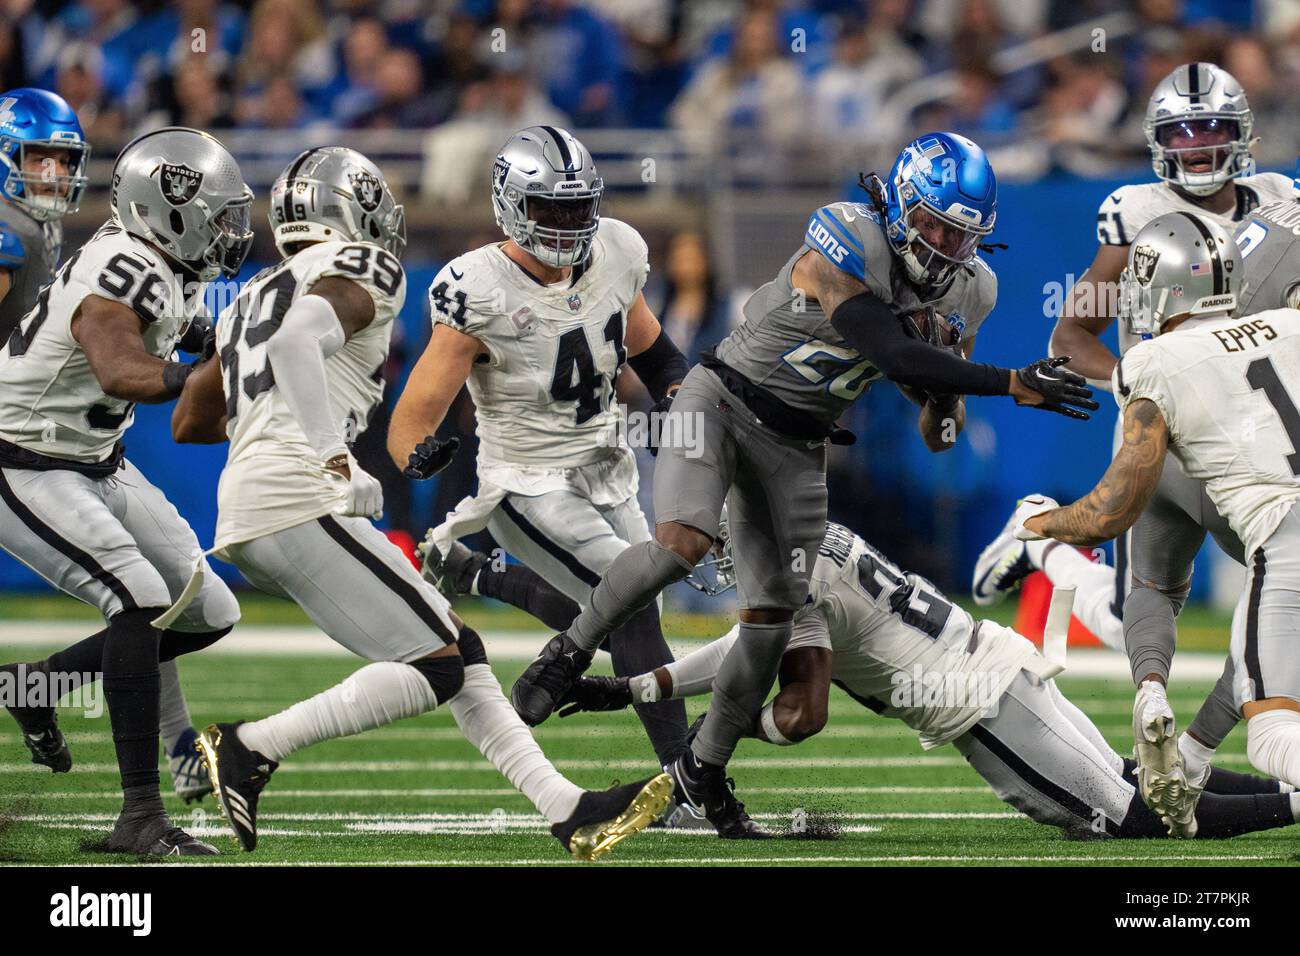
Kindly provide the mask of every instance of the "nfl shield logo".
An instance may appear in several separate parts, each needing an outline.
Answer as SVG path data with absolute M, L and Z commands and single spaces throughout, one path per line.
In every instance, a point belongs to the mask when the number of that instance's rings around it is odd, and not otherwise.
M 579 294 L 576 293 L 569 296 L 566 301 L 571 311 L 576 312 L 580 310 L 582 303 Z
M 197 194 L 203 178 L 203 174 L 183 164 L 179 165 L 163 163 L 160 168 L 160 183 L 164 199 L 173 206 L 181 206 L 191 201 Z

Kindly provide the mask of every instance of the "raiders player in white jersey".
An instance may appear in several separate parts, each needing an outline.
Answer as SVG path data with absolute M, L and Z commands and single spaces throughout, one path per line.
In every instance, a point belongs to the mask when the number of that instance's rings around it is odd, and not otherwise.
M 1165 468 L 1152 502 L 1129 534 L 1116 539 L 1113 581 L 1074 549 L 1022 543 L 1013 536 L 1018 519 L 1014 514 L 976 563 L 973 590 L 978 604 L 993 604 L 1033 569 L 1049 570 L 1055 583 L 1078 585 L 1076 604 L 1089 627 L 1110 646 L 1127 650 L 1135 685 L 1134 733 L 1141 764 L 1185 762 L 1191 782 L 1208 771 L 1209 757 L 1237 722 L 1228 669 L 1185 733 L 1177 737 L 1165 689 L 1176 642 L 1175 619 L 1189 591 L 1194 559 L 1208 533 L 1234 560 L 1243 560 L 1241 543 L 1197 482 L 1190 480 L 1175 463 Z M 1104 200 L 1097 215 L 1099 247 L 1093 262 L 1071 290 L 1051 338 L 1051 352 L 1072 356 L 1068 367 L 1106 387 L 1117 360 L 1100 338 L 1116 317 L 1118 280 L 1137 232 L 1158 216 L 1183 210 L 1212 220 L 1229 232 L 1260 206 L 1292 195 L 1291 178 L 1274 173 L 1253 175 L 1253 118 L 1244 89 L 1231 75 L 1212 63 L 1180 65 L 1155 87 L 1147 108 L 1145 129 L 1158 182 L 1122 186 Z M 1121 323 L 1118 330 L 1121 355 L 1141 339 Z M 1117 454 L 1123 439 L 1117 420 L 1114 448 Z
M 820 732 L 827 722 L 829 691 L 832 683 L 875 714 L 904 721 L 927 750 L 952 743 L 1003 801 L 1040 823 L 1064 828 L 1069 836 L 1087 838 L 1164 836 L 1167 828 L 1136 794 L 1133 762 L 1116 754 L 1090 719 L 1060 692 L 1035 647 L 1017 632 L 988 620 L 975 620 L 922 577 L 904 571 L 846 527 L 830 523 L 811 574 L 810 603 L 796 615 L 793 635 L 780 663 L 779 692 L 763 708 L 749 736 L 778 745 L 794 744 Z M 560 715 L 623 708 L 634 698 L 682 697 L 710 693 L 722 661 L 740 635 L 738 629 L 660 669 L 630 678 L 583 678 L 573 688 Z M 1278 782 L 1215 769 L 1196 814 L 1200 837 L 1222 837 L 1295 823 L 1300 809 L 1300 795 Z M 724 526 L 722 566 L 728 559 Z
M 235 564 L 258 589 L 294 601 L 333 639 L 370 663 L 336 686 L 261 721 L 212 724 L 198 741 L 220 807 L 245 850 L 255 849 L 257 799 L 282 759 L 315 742 L 358 733 L 447 705 L 467 738 L 538 806 L 567 850 L 590 859 L 658 818 L 672 791 L 665 774 L 599 793 L 586 793 L 557 773 L 511 708 L 489 667 L 479 638 L 453 615 L 446 601 L 371 521 L 383 512 L 380 483 L 360 468 L 347 449 L 382 398 L 382 377 L 395 317 L 405 301 L 405 274 L 397 257 L 405 243 L 403 214 L 375 165 L 354 150 L 336 146 L 307 150 L 290 164 L 272 187 L 270 219 L 283 261 L 259 274 L 218 322 L 218 357 L 193 376 L 175 410 L 172 427 L 177 441 L 231 442 L 219 487 L 215 554 Z
M 1293 597 L 1300 584 L 1300 437 L 1300 419 L 1289 386 L 1300 374 L 1300 311 L 1279 308 L 1233 319 L 1243 266 L 1235 243 L 1216 222 L 1182 212 L 1159 217 L 1137 234 L 1121 284 L 1121 309 L 1133 332 L 1155 336 L 1133 347 L 1116 366 L 1112 385 L 1123 410 L 1124 445 L 1097 486 L 1084 500 L 1023 518 L 1016 534 L 1023 538 L 1046 537 L 1087 546 L 1115 537 L 1136 521 L 1156 488 L 1168 449 L 1190 479 L 1203 481 L 1211 500 L 1243 544 L 1248 561 L 1247 583 L 1232 620 L 1233 702 L 1247 722 L 1248 754 L 1254 766 L 1287 782 L 1300 785 L 1300 658 L 1294 638 L 1300 626 Z M 1156 799 L 1180 825 L 1188 825 L 1198 790 L 1175 763 L 1159 765 Z
M 393 413 L 387 443 L 393 459 L 413 477 L 425 477 L 449 458 L 449 447 L 432 438 L 462 385 L 467 384 L 477 412 L 479 489 L 431 532 L 429 552 L 436 566 L 456 557 L 455 539 L 487 527 L 498 544 L 526 566 L 499 568 L 479 557 L 473 575 L 477 593 L 504 598 L 530 588 L 528 568 L 572 600 L 584 605 L 609 566 L 629 545 L 651 537 L 636 498 L 637 472 L 633 453 L 623 438 L 614 384 L 624 364 L 631 365 L 661 409 L 689 369 L 687 362 L 660 327 L 641 293 L 649 268 L 646 244 L 632 226 L 598 214 L 603 185 L 587 149 L 566 130 L 542 126 L 520 130 L 502 148 L 493 168 L 492 196 L 496 218 L 507 238 L 457 257 L 441 270 L 430 289 L 433 334 Z M 661 631 L 658 606 L 652 602 L 610 635 L 607 644 L 616 674 L 638 673 L 673 659 Z M 661 764 L 669 765 L 683 751 L 686 725 L 684 704 L 677 702 L 636 708 Z M 452 574 L 444 565 L 434 576 Z
M 131 425 L 135 402 L 166 402 L 178 396 L 193 367 L 169 360 L 187 327 L 201 314 L 204 282 L 237 273 L 250 246 L 249 209 L 252 196 L 231 154 L 213 137 L 192 129 L 168 128 L 139 137 L 119 154 L 113 171 L 112 218 L 65 263 L 0 350 L 0 546 L 57 587 L 100 610 L 108 627 L 82 642 L 28 668 L 65 680 L 101 673 L 124 790 L 124 808 L 104 848 L 115 851 L 173 855 L 211 854 L 217 851 L 170 825 L 158 792 L 159 663 L 215 642 L 239 620 L 238 604 L 226 585 L 210 573 L 196 598 L 172 626 L 161 632 L 151 623 L 184 589 L 199 550 L 195 535 L 170 503 L 123 455 L 122 436 Z M 51 707 L 11 708 L 35 761 L 64 772 L 72 762 Z

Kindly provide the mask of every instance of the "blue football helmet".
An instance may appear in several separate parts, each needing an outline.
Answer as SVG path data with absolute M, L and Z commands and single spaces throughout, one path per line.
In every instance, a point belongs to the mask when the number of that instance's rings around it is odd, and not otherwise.
M 61 97 L 48 91 L 32 88 L 20 88 L 0 94 L 0 195 L 19 206 L 34 219 L 41 221 L 59 218 L 77 210 L 88 179 L 85 174 L 90 151 L 76 114 Z M 62 151 L 66 156 L 66 172 L 56 172 L 47 165 L 33 170 L 28 151 Z
M 983 150 L 974 142 L 957 134 L 940 132 L 922 135 L 907 145 L 898 156 L 883 186 L 888 240 L 905 266 L 910 281 L 934 287 L 945 284 L 957 268 L 974 260 L 981 240 L 992 232 L 996 216 L 996 176 Z

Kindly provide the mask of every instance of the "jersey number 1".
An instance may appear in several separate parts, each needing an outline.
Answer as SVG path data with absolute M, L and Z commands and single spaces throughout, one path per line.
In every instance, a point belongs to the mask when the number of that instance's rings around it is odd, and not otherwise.
M 1253 390 L 1263 391 L 1267 399 L 1277 413 L 1294 450 L 1286 459 L 1293 475 L 1300 476 L 1300 414 L 1276 371 L 1271 359 L 1267 357 L 1253 360 L 1247 368 L 1247 380 Z
M 550 392 L 551 398 L 557 402 L 576 401 L 575 424 L 582 425 L 601 411 L 608 381 L 610 399 L 613 394 L 613 380 L 627 357 L 623 342 L 622 313 L 616 312 L 611 315 L 604 328 L 604 340 L 612 345 L 616 354 L 615 371 L 608 378 L 597 371 L 593 354 L 584 327 L 576 327 L 559 336 L 556 361 Z

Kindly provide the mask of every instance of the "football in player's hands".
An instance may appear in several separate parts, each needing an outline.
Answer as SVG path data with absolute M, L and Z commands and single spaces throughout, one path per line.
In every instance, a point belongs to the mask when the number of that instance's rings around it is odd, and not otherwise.
M 414 448 L 408 459 L 408 465 L 402 472 L 406 477 L 418 480 L 427 479 L 441 471 L 451 462 L 459 448 L 461 442 L 457 436 L 443 441 L 430 434 Z
M 926 307 L 914 311 L 905 317 L 904 323 L 908 333 L 914 337 L 933 345 L 944 348 L 953 349 L 960 342 L 960 330 L 948 321 L 947 317 L 936 312 L 933 307 Z
M 1013 516 L 1016 538 L 1025 541 L 1041 540 L 1045 537 L 1028 529 L 1024 526 L 1025 521 L 1035 516 L 1060 507 L 1057 501 L 1047 496 L 1039 494 L 1032 494 L 1020 499 L 1017 509 Z

